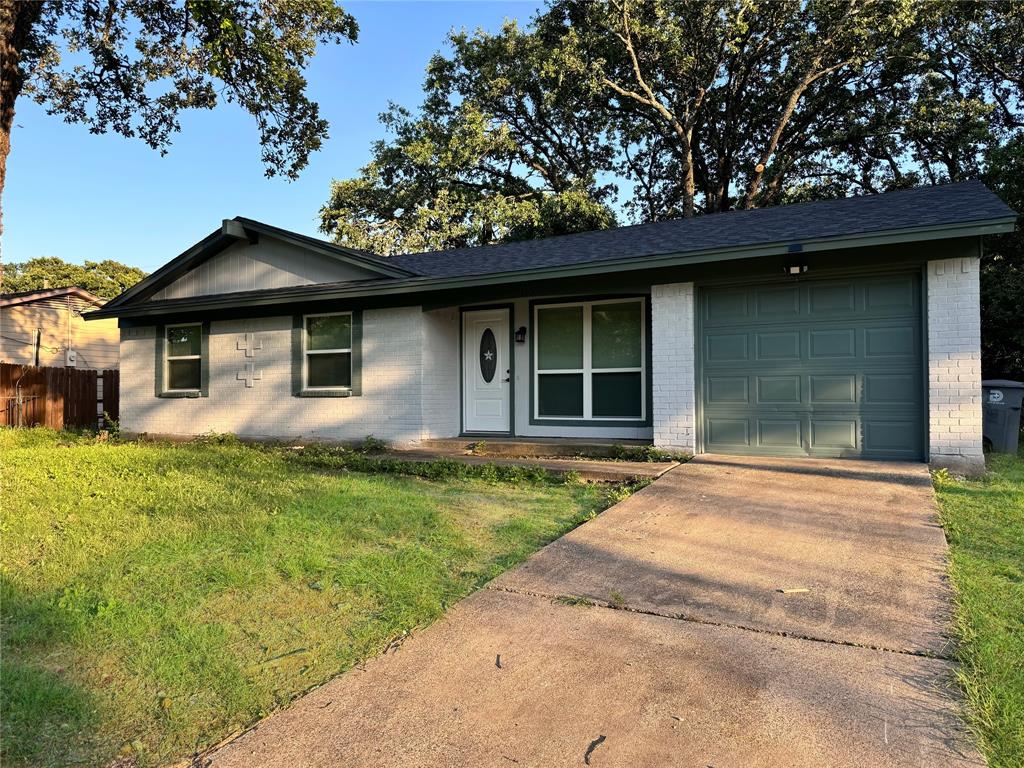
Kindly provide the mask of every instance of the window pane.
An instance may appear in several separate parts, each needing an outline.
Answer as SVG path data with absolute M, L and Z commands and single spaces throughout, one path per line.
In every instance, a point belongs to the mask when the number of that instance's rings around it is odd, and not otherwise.
M 201 326 L 187 326 L 185 327 L 170 327 L 166 328 L 167 356 L 171 357 L 178 356 L 201 355 Z
M 593 305 L 592 310 L 592 364 L 594 368 L 615 368 L 640 367 L 642 363 L 641 328 L 642 319 L 641 304 L 637 302 Z
M 168 360 L 167 365 L 167 388 L 173 390 L 199 390 L 201 385 L 201 361 L 197 359 L 187 359 L 185 360 Z
M 307 355 L 307 387 L 349 387 L 351 382 L 351 358 L 350 353 L 338 353 L 336 354 L 319 354 Z
M 642 412 L 642 375 L 638 372 L 633 373 L 594 373 L 592 377 L 592 412 L 594 417 L 635 418 L 640 419 Z
M 308 337 L 307 348 L 311 350 L 326 349 L 347 349 L 351 347 L 351 315 L 342 315 L 313 317 L 307 318 Z
M 583 417 L 583 374 L 544 374 L 538 376 L 538 400 L 539 416 Z
M 583 367 L 583 308 L 578 306 L 539 309 L 537 334 L 538 352 L 538 366 L 540 370 L 559 369 L 578 369 Z

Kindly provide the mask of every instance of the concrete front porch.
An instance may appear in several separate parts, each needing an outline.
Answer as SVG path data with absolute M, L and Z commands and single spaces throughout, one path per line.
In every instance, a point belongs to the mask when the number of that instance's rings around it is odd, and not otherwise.
M 461 437 L 425 439 L 420 444 L 422 448 L 443 453 L 472 453 L 476 455 L 526 457 L 573 457 L 614 458 L 619 449 L 640 448 L 653 445 L 651 440 L 635 439 L 617 439 L 554 437 L 519 437 L 476 435 L 466 435 Z

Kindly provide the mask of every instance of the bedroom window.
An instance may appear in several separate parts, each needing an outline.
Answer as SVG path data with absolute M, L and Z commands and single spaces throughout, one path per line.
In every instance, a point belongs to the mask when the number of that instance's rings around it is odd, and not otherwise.
M 165 372 L 164 391 L 172 393 L 185 393 L 200 392 L 202 385 L 202 323 L 166 326 L 165 331 Z
M 353 315 L 349 312 L 336 314 L 308 315 L 304 317 L 303 382 L 305 391 L 350 389 L 352 385 L 352 345 Z
M 644 299 L 616 300 L 582 302 L 535 306 L 534 383 L 534 419 L 625 421 L 645 419 L 645 328 Z

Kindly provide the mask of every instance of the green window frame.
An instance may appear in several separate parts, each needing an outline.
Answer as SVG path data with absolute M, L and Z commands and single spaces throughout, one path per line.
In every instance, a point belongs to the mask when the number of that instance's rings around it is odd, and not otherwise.
M 361 310 L 314 313 L 295 316 L 293 326 L 293 395 L 300 397 L 345 397 L 361 395 Z M 348 318 L 348 335 L 334 342 L 314 343 L 311 328 L 315 321 L 327 318 Z M 347 369 L 348 377 L 336 374 Z M 332 382 L 329 378 L 332 374 L 338 375 Z
M 564 422 L 637 424 L 648 419 L 647 343 L 646 301 L 643 297 L 533 304 L 532 419 L 537 424 Z M 550 326 L 553 321 L 565 323 L 562 329 Z M 579 329 L 570 327 L 579 317 Z
M 165 398 L 191 398 L 208 396 L 209 371 L 209 322 L 187 322 L 170 323 L 156 327 L 155 396 Z M 171 339 L 171 334 L 178 330 L 187 328 L 196 330 L 189 340 L 191 349 L 185 350 L 179 347 L 184 341 Z M 195 379 L 188 382 L 191 386 L 180 386 L 184 375 L 183 371 L 193 367 Z

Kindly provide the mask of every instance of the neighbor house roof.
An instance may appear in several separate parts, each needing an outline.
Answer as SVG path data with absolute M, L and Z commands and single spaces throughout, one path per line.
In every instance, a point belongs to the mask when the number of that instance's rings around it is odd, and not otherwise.
M 73 295 L 97 306 L 102 306 L 106 304 L 106 300 L 82 288 L 75 286 L 51 288 L 9 293 L 0 293 L 0 307 L 4 307 L 33 302 L 39 300 Z
M 100 310 L 95 316 L 143 315 L 241 305 L 393 294 L 405 294 L 462 287 L 682 265 L 772 255 L 971 236 L 1012 231 L 1017 214 L 977 180 L 886 193 L 717 214 L 480 247 L 400 255 L 386 259 L 242 218 L 226 220 L 221 228 Z M 171 300 L 140 302 L 228 243 L 259 233 L 280 237 L 367 267 L 381 278 L 340 283 L 325 283 Z

